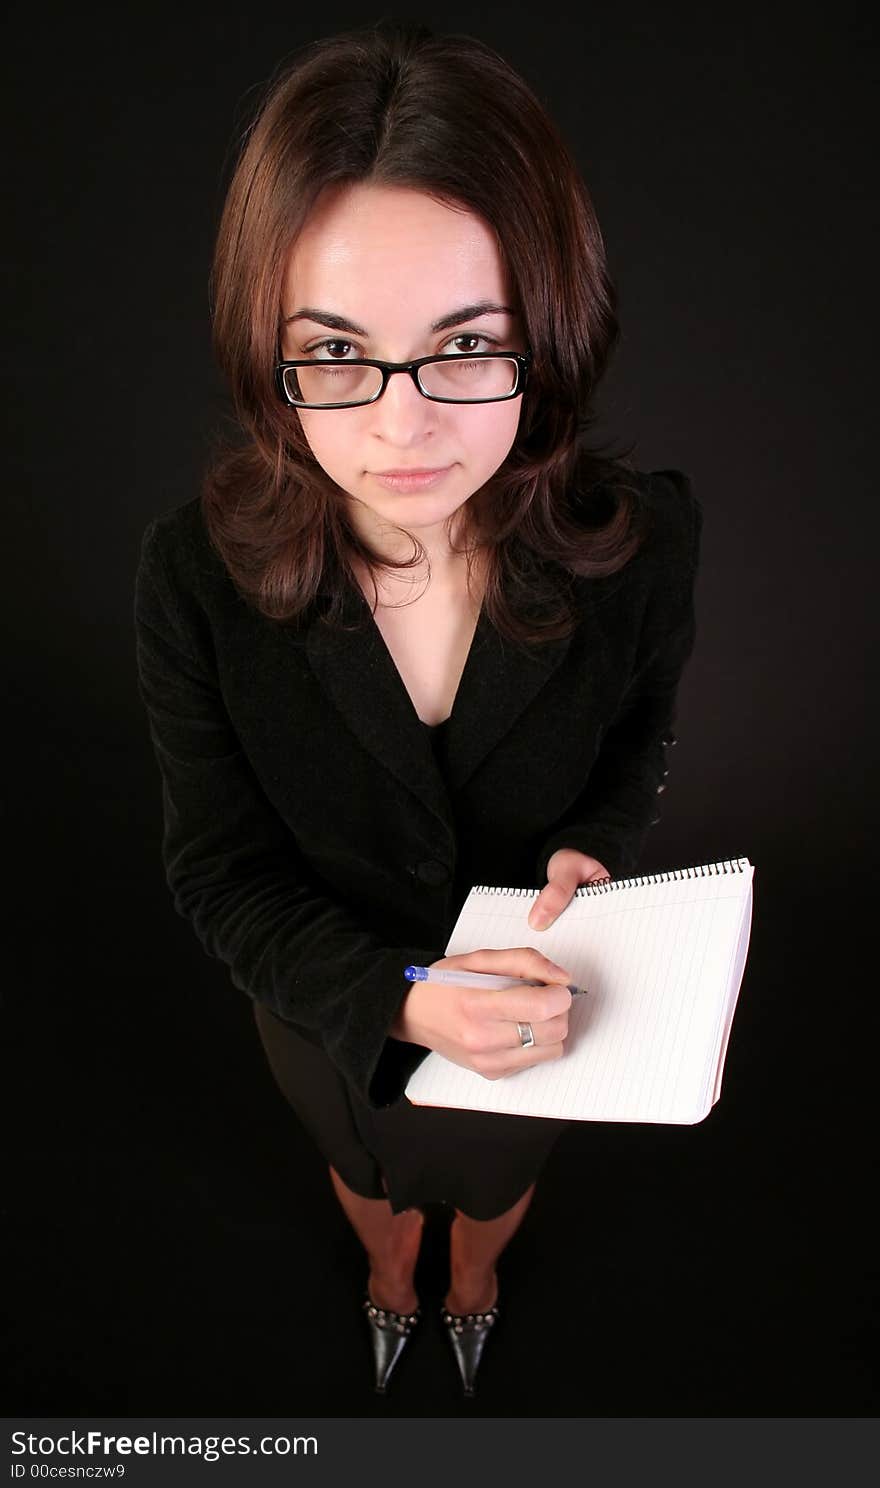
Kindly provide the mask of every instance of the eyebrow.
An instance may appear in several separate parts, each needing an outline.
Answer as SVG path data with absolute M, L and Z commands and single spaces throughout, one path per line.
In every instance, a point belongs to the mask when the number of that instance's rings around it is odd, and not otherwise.
M 516 314 L 512 308 L 489 300 L 484 300 L 453 310 L 431 324 L 430 330 L 435 333 L 454 327 L 487 314 Z M 328 311 L 314 308 L 303 308 L 284 318 L 286 323 L 307 319 L 332 329 L 369 338 L 369 332 L 356 324 Z

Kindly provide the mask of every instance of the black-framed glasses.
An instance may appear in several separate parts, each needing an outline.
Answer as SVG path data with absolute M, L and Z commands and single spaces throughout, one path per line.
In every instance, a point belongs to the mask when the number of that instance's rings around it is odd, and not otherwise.
M 313 408 L 339 408 L 361 406 L 377 401 L 384 392 L 390 377 L 396 373 L 408 373 L 421 394 L 429 400 L 457 404 L 469 404 L 499 401 L 519 396 L 525 388 L 533 354 L 528 350 L 525 354 L 489 352 L 426 357 L 400 364 L 361 358 L 339 361 L 304 359 L 279 361 L 275 367 L 276 384 L 282 400 L 289 406 Z

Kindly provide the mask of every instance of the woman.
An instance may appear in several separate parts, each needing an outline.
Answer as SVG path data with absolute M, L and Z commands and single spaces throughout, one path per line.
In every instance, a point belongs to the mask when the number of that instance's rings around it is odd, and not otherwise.
M 564 1056 L 571 975 L 530 944 L 443 957 L 457 914 L 473 883 L 542 888 L 528 921 L 535 932 L 554 920 L 581 884 L 633 871 L 663 788 L 678 681 L 691 647 L 700 508 L 679 472 L 644 473 L 585 446 L 593 396 L 617 335 L 613 291 L 590 198 L 564 143 L 526 83 L 483 42 L 389 23 L 313 43 L 274 81 L 246 138 L 225 201 L 213 265 L 214 340 L 243 436 L 216 454 L 199 497 L 154 519 L 146 530 L 136 582 L 139 681 L 163 783 L 165 870 L 176 908 L 250 999 L 272 1073 L 328 1164 L 333 1187 L 368 1256 L 366 1316 L 374 1347 L 376 1389 L 383 1390 L 421 1314 L 413 1280 L 426 1204 L 450 1209 L 450 1285 L 441 1312 L 466 1394 L 498 1314 L 496 1261 L 522 1219 L 562 1122 L 412 1107 L 402 1094 L 410 1073 L 431 1048 L 491 1079 Z M 409 963 L 494 972 L 541 983 L 490 992 L 403 980 Z

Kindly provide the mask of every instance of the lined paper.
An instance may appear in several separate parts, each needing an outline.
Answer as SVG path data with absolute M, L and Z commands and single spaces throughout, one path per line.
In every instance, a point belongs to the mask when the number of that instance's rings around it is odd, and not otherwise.
M 444 954 L 455 955 L 485 948 L 532 946 L 568 969 L 589 994 L 572 999 L 564 1056 L 492 1081 L 431 1052 L 411 1078 L 405 1092 L 412 1103 L 580 1120 L 693 1124 L 703 1119 L 720 1096 L 722 1071 L 747 955 L 751 924 L 753 865 L 744 858 L 624 880 L 578 891 L 562 915 L 545 932 L 532 931 L 526 920 L 539 891 L 474 887 L 463 907 Z

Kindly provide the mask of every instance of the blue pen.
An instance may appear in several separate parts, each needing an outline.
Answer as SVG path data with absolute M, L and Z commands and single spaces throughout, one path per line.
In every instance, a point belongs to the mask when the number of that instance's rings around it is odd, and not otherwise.
M 409 981 L 427 981 L 432 983 L 494 988 L 502 988 L 514 986 L 543 986 L 549 984 L 542 981 L 514 978 L 496 974 L 469 972 L 450 969 L 438 969 L 415 966 L 409 966 L 404 969 L 403 975 Z M 586 995 L 587 989 L 573 984 L 566 984 L 572 996 Z

